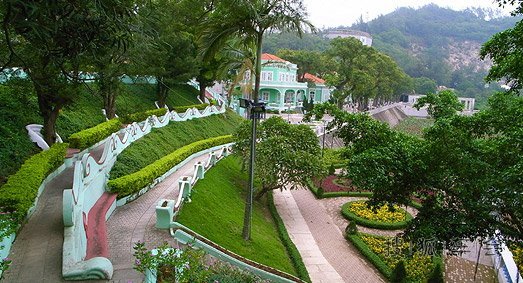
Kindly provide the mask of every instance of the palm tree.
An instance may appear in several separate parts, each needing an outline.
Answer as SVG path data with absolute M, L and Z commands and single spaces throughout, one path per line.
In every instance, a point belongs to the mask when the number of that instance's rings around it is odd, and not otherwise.
M 221 49 L 233 38 L 239 39 L 247 46 L 256 46 L 255 58 L 248 58 L 254 65 L 255 84 L 253 93 L 254 103 L 258 103 L 259 97 L 263 36 L 265 32 L 273 30 L 280 31 L 294 31 L 301 35 L 306 27 L 315 29 L 306 19 L 305 9 L 301 0 L 221 0 L 216 3 L 215 9 L 211 12 L 203 23 L 205 28 L 202 33 L 200 46 L 205 46 L 203 53 L 204 60 L 215 55 Z M 253 192 L 253 174 L 255 143 L 251 142 L 251 166 L 249 178 L 250 187 L 248 191 L 244 218 L 243 237 L 246 241 L 250 238 Z M 253 142 L 255 139 L 256 122 L 253 118 Z
M 257 104 L 259 97 L 259 92 L 261 68 L 261 60 L 263 36 L 268 31 L 294 31 L 301 35 L 307 27 L 313 30 L 314 28 L 306 19 L 307 15 L 302 0 L 222 0 L 217 3 L 215 8 L 202 23 L 206 28 L 203 30 L 201 38 L 201 46 L 204 46 L 203 54 L 204 58 L 212 57 L 232 38 L 240 38 L 247 45 L 252 45 L 256 46 L 255 63 L 255 71 L 254 100 Z

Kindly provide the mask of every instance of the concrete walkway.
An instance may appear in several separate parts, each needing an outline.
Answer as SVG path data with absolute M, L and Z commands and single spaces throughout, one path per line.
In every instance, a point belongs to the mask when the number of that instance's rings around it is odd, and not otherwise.
M 48 183 L 40 197 L 35 211 L 18 235 L 9 255 L 12 260 L 12 264 L 5 274 L 4 282 L 62 282 L 62 257 L 63 235 L 64 228 L 62 217 L 62 193 L 64 189 L 72 187 L 73 171 L 73 167 L 67 169 Z
M 350 245 L 344 237 L 342 232 L 334 222 L 321 202 L 317 201 L 309 190 L 280 191 L 274 193 L 275 203 L 279 213 L 283 220 L 291 238 L 300 252 L 313 283 L 334 282 L 384 282 L 378 271 L 371 265 L 362 259 L 357 250 Z
M 133 247 L 137 241 L 146 241 L 146 246 L 150 249 L 156 247 L 166 242 L 172 246 L 176 246 L 175 240 L 170 235 L 168 230 L 160 230 L 155 228 L 156 216 L 155 208 L 159 200 L 164 198 L 171 199 L 176 199 L 178 195 L 178 178 L 182 176 L 192 176 L 194 164 L 200 161 L 205 161 L 208 157 L 207 153 L 189 162 L 148 192 L 129 204 L 117 208 L 107 223 L 110 259 L 113 264 L 114 270 L 112 282 L 117 282 L 126 283 L 143 281 L 143 275 L 134 270 L 133 267 L 135 260 L 133 256 Z

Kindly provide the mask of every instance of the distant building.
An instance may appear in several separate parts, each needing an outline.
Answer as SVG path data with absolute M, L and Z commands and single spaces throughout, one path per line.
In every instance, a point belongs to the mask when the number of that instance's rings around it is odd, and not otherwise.
M 474 111 L 475 103 L 475 98 L 470 98 L 458 97 L 458 100 L 464 105 L 463 112 L 470 112 Z M 424 96 L 426 95 L 408 95 L 408 103 L 412 105 L 414 105 L 419 98 Z
M 324 36 L 327 38 L 332 39 L 339 37 L 343 38 L 352 37 L 357 39 L 361 41 L 363 45 L 368 46 L 372 46 L 372 36 L 368 33 L 360 31 L 347 29 L 329 29 L 324 32 Z
M 267 108 L 280 111 L 291 109 L 302 108 L 304 99 L 311 100 L 315 103 L 320 103 L 326 101 L 330 98 L 330 93 L 329 88 L 325 85 L 325 81 L 318 77 L 311 74 L 305 74 L 305 80 L 312 83 L 310 86 L 307 82 L 298 82 L 297 72 L 298 68 L 296 64 L 289 62 L 274 55 L 273 54 L 262 54 L 262 64 L 259 99 L 267 103 Z M 252 83 L 254 79 L 248 71 L 244 78 L 243 84 Z

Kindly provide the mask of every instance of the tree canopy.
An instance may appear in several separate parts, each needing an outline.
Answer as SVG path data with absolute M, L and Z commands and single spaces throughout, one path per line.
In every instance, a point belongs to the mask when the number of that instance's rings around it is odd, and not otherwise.
M 273 190 L 294 189 L 301 187 L 305 187 L 308 180 L 320 173 L 322 168 L 321 163 L 319 142 L 313 131 L 307 125 L 298 125 L 290 124 L 277 115 L 262 122 L 257 129 L 257 133 L 258 141 L 256 147 L 255 178 L 260 185 L 256 195 L 258 199 L 266 193 Z M 241 126 L 235 135 L 237 142 L 235 146 L 237 151 L 243 156 L 244 162 L 248 162 L 249 158 L 250 132 L 251 126 L 249 122 L 245 121 Z

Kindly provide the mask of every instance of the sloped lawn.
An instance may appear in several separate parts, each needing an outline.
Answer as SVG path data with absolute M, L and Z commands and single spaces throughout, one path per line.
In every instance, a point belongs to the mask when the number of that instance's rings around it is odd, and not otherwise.
M 243 219 L 245 204 L 245 190 L 248 178 L 246 174 L 241 172 L 239 157 L 231 156 L 219 162 L 216 166 L 206 173 L 205 178 L 197 183 L 193 191 L 192 202 L 185 204 L 177 221 L 221 246 L 247 258 L 291 274 L 296 275 L 295 270 L 283 244 L 279 238 L 277 229 L 268 209 L 267 203 L 255 203 L 253 210 L 251 241 L 243 241 L 242 236 Z

